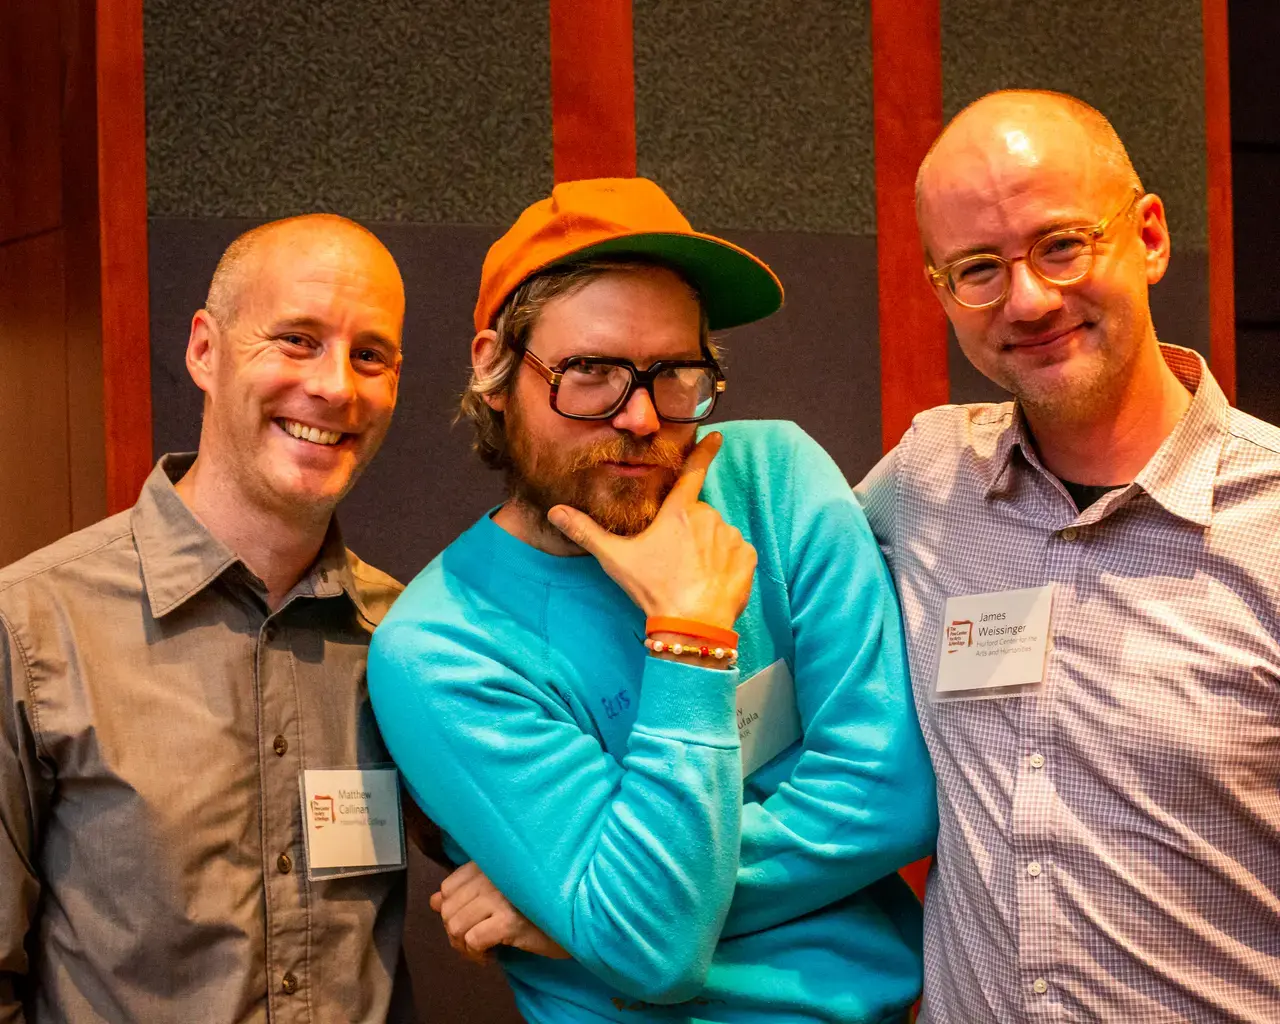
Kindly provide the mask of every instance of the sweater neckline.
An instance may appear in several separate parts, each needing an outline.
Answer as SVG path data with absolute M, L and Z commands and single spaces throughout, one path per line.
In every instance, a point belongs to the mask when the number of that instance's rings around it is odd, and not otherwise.
M 472 528 L 474 542 L 490 551 L 503 567 L 504 571 L 509 571 L 530 579 L 561 586 L 598 586 L 602 579 L 609 579 L 595 558 L 587 554 L 567 556 L 555 555 L 540 550 L 509 533 L 492 519 L 499 506 L 488 511 Z

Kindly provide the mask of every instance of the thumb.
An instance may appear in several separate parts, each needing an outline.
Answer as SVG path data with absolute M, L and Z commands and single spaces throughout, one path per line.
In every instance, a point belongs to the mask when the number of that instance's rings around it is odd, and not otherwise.
M 563 533 L 567 538 L 587 552 L 598 558 L 608 550 L 610 544 L 619 540 L 615 536 L 602 528 L 589 516 L 579 510 L 564 504 L 552 507 L 547 514 L 548 521 Z
M 690 506 L 697 502 L 709 467 L 719 451 L 724 437 L 718 432 L 711 432 L 702 438 L 686 460 L 680 475 L 663 504 L 664 509 L 669 506 L 674 508 Z

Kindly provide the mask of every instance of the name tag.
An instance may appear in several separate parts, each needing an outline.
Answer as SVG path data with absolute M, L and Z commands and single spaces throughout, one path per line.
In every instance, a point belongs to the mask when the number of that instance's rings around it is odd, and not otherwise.
M 1042 684 L 1049 643 L 1053 587 L 1049 586 L 950 598 L 945 603 L 936 691 L 937 696 L 976 697 L 1016 696 Z
M 308 769 L 301 772 L 300 781 L 309 878 L 313 880 L 403 869 L 406 864 L 398 772 L 393 766 L 351 769 Z
M 802 728 L 796 701 L 794 680 L 785 661 L 780 659 L 737 686 L 736 695 L 738 728 L 740 740 L 743 777 L 747 776 L 802 738 Z

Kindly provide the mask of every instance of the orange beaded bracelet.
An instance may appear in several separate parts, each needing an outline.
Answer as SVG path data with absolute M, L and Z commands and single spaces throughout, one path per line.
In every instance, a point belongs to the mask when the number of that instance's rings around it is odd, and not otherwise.
M 709 641 L 720 647 L 736 648 L 740 636 L 736 631 L 719 627 L 696 620 L 661 616 L 651 616 L 646 619 L 646 634 L 651 635 L 655 633 L 672 633 Z

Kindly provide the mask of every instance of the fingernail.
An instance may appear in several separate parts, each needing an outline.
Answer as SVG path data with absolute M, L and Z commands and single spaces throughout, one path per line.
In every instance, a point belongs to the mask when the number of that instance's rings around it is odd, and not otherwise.
M 567 518 L 564 512 L 558 506 L 548 511 L 547 516 L 548 520 L 557 528 L 561 528 L 566 524 Z

